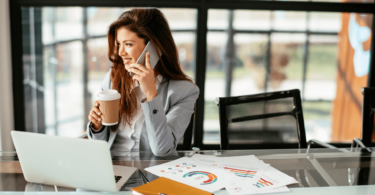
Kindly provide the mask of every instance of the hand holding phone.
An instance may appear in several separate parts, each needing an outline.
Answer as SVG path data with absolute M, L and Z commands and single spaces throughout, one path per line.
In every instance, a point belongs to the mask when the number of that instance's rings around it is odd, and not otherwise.
M 148 51 L 146 54 L 146 67 L 141 64 L 131 64 L 129 69 L 128 70 L 129 72 L 133 74 L 132 80 L 136 81 L 136 86 L 138 86 L 137 82 L 139 82 L 139 86 L 141 90 L 146 97 L 147 98 L 146 102 L 150 101 L 155 97 L 158 95 L 155 83 L 156 81 L 153 69 L 152 69 L 150 61 L 150 55 Z
M 136 63 L 136 64 L 140 64 L 146 67 L 146 53 L 149 52 L 150 63 L 153 70 L 159 60 L 159 57 L 155 48 L 151 41 L 149 41 L 145 47 L 145 48 L 139 57 Z M 162 55 L 160 49 L 158 49 L 160 56 Z M 130 74 L 128 75 L 133 76 L 133 73 L 131 72 L 128 73 Z

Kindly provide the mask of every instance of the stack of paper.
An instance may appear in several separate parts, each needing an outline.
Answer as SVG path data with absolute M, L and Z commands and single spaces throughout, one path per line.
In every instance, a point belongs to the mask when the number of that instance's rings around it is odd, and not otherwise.
M 249 156 L 223 157 L 207 156 L 197 154 L 190 158 L 184 157 L 177 160 L 144 169 L 147 171 L 161 177 L 165 177 L 196 188 L 210 192 L 214 192 L 223 188 L 226 188 L 229 193 L 238 195 L 251 194 L 259 194 L 275 192 L 282 192 L 289 191 L 286 185 L 298 183 L 295 179 L 281 172 L 260 160 L 253 155 Z

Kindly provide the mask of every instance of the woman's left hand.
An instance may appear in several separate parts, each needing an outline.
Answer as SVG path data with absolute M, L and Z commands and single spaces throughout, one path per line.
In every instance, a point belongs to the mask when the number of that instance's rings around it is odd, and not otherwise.
M 147 99 L 146 102 L 150 101 L 157 96 L 157 90 L 155 84 L 155 79 L 154 72 L 151 66 L 150 61 L 149 52 L 147 52 L 146 57 L 146 67 L 140 64 L 131 64 L 129 69 L 128 70 L 128 71 L 133 73 L 133 81 L 138 79 L 142 91 L 145 95 Z

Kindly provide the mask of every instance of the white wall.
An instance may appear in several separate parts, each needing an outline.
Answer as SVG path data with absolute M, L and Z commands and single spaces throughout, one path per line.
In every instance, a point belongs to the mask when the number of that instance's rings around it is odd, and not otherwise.
M 13 106 L 12 80 L 11 50 L 10 43 L 10 30 L 9 7 L 9 0 L 0 0 L 0 151 L 13 151 L 14 149 L 12 141 L 10 134 L 10 131 L 14 129 Z M 22 50 L 22 48 L 19 49 Z

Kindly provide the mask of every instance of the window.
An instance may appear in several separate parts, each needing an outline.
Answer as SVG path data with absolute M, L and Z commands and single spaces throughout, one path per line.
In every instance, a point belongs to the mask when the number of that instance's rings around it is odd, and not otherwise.
M 111 64 L 108 59 L 107 32 L 108 26 L 120 16 L 128 8 L 111 8 L 91 7 L 87 8 L 77 7 L 22 7 L 23 26 L 23 34 L 25 38 L 23 43 L 24 51 L 24 79 L 26 114 L 26 130 L 48 134 L 75 137 L 82 133 L 86 128 L 88 114 L 95 100 L 95 96 L 101 89 L 101 84 L 105 75 L 109 70 Z M 167 19 L 171 28 L 174 39 L 178 48 L 181 65 L 186 74 L 194 79 L 195 73 L 196 9 L 161 8 Z
M 352 65 L 339 60 L 343 58 L 348 54 L 338 48 L 348 40 L 347 32 L 351 31 L 356 22 L 367 22 L 368 27 L 362 27 L 370 31 L 372 14 L 339 13 L 288 11 L 224 10 L 209 9 L 208 13 L 207 56 L 205 90 L 204 134 L 203 144 L 220 144 L 218 108 L 214 102 L 216 97 L 237 96 L 284 90 L 293 89 L 300 89 L 303 102 L 303 110 L 307 140 L 316 139 L 326 142 L 351 142 L 353 136 L 361 137 L 361 118 L 351 124 L 352 131 L 350 134 L 345 127 L 336 125 L 344 120 L 338 112 L 337 107 L 344 107 L 346 103 L 340 102 L 344 95 L 348 93 L 354 93 L 357 101 L 361 102 L 360 87 L 355 91 L 351 89 L 336 89 L 344 82 L 351 82 L 347 78 L 341 81 L 339 73 L 341 67 L 345 73 L 352 71 Z M 359 107 L 353 108 L 345 118 L 352 120 L 349 115 L 355 118 L 361 116 L 361 103 Z M 357 78 L 360 86 L 367 86 L 368 66 L 366 71 Z M 363 42 L 368 41 L 369 36 L 352 34 L 363 38 Z M 354 47 L 350 39 L 347 47 Z M 349 22 L 355 22 L 352 26 L 345 25 Z M 354 17 L 359 17 L 356 21 L 350 20 Z
M 197 111 L 194 129 L 194 145 L 203 149 L 219 149 L 219 122 L 218 109 L 214 101 L 215 97 L 244 95 L 298 88 L 301 92 L 307 139 L 315 138 L 325 142 L 338 143 L 346 143 L 356 137 L 361 137 L 361 112 L 362 100 L 361 87 L 375 87 L 374 71 L 369 72 L 371 54 L 373 14 L 373 0 L 353 1 L 329 0 L 299 1 L 233 1 L 223 0 L 219 2 L 198 0 L 190 2 L 162 2 L 156 1 L 148 6 L 160 7 L 167 18 L 179 52 L 179 58 L 182 68 L 186 74 L 193 78 L 201 91 L 196 106 Z M 16 25 L 12 25 L 12 43 L 22 40 L 23 50 L 22 55 L 12 48 L 13 78 L 14 97 L 24 97 L 15 100 L 15 125 L 17 129 L 58 135 L 75 137 L 85 130 L 88 112 L 100 88 L 104 75 L 112 64 L 108 60 L 106 31 L 109 24 L 117 18 L 125 10 L 143 5 L 144 1 L 131 2 L 107 1 L 90 5 L 79 0 L 73 3 L 62 1 L 31 1 L 10 2 L 13 23 L 22 23 L 22 30 Z M 23 82 L 16 80 L 21 74 L 16 71 L 23 68 Z

